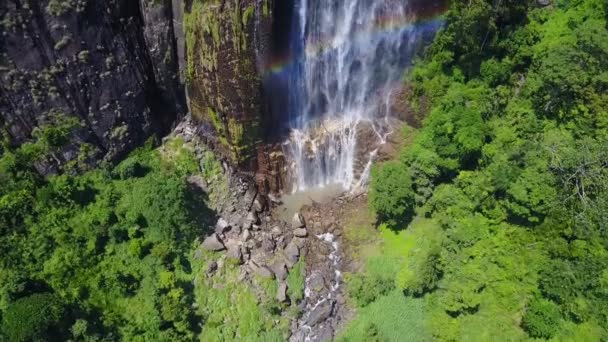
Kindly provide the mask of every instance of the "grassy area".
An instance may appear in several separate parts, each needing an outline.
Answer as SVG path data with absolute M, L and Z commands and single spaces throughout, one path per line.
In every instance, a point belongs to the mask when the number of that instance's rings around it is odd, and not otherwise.
M 428 341 L 432 340 L 424 321 L 425 317 L 425 303 L 424 299 L 408 297 L 403 296 L 402 292 L 394 290 L 389 294 L 380 298 L 368 306 L 358 311 L 358 317 L 348 324 L 347 329 L 335 340 L 341 342 L 348 342 L 391 341 L 399 342 L 414 341 Z

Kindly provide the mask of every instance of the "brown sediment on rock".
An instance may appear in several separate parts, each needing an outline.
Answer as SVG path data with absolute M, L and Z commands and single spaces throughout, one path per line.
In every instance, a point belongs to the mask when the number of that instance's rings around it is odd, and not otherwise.
M 263 58 L 265 42 L 268 36 L 272 20 L 272 0 L 231 0 L 219 2 L 204 2 L 200 0 L 193 0 L 192 5 L 185 13 L 185 23 L 187 58 L 186 76 L 189 92 L 192 116 L 206 124 L 209 138 L 214 141 L 217 151 L 230 160 L 233 164 L 247 171 L 254 171 L 256 163 L 252 161 L 256 158 L 256 146 L 263 140 L 262 123 L 262 89 L 258 66 L 258 59 Z

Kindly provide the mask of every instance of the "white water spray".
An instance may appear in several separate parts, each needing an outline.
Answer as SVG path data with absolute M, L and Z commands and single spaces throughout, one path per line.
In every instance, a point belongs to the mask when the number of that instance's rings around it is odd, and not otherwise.
M 372 160 L 376 156 L 378 148 L 392 131 L 388 123 L 391 104 L 390 97 L 395 86 L 400 85 L 403 72 L 420 45 L 420 37 L 430 29 L 412 24 L 414 18 L 408 13 L 408 0 L 296 0 L 296 14 L 298 18 L 298 27 L 292 37 L 299 54 L 298 64 L 293 72 L 290 91 L 291 133 L 283 148 L 291 161 L 293 192 L 339 183 L 344 189 L 352 189 L 365 184 Z

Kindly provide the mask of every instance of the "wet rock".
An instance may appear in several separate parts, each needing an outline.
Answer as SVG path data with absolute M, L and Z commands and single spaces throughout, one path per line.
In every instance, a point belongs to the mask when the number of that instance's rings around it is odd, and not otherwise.
M 277 279 L 281 280 L 285 280 L 287 278 L 288 272 L 285 262 L 278 260 L 280 261 L 277 261 L 271 265 L 271 268 L 275 275 Z
M 319 273 L 314 272 L 311 276 L 308 282 L 308 285 L 312 291 L 317 292 L 317 293 L 323 291 L 325 288 L 325 282 L 323 276 Z
M 299 228 L 294 230 L 293 235 L 297 237 L 306 237 L 308 234 L 306 229 L 304 228 Z
M 299 213 L 295 213 L 292 219 L 292 227 L 295 229 L 305 227 L 305 222 L 304 217 Z
M 268 199 L 273 203 L 278 205 L 282 204 L 282 202 L 279 198 L 272 194 L 268 194 Z
M 212 235 L 208 237 L 203 241 L 202 246 L 204 248 L 207 250 L 212 251 L 220 251 L 225 249 L 224 245 L 217 235 L 218 234 L 212 234 Z
M 315 336 L 311 340 L 311 342 L 325 342 L 332 341 L 333 339 L 333 332 L 334 332 L 331 326 L 330 325 L 326 325 L 319 329 L 319 330 Z
M 219 218 L 215 226 L 215 230 L 216 234 L 222 234 L 230 230 L 230 224 L 223 218 Z
M 331 314 L 333 306 L 333 303 L 329 301 L 324 301 L 316 306 L 309 314 L 306 320 L 306 324 L 310 326 L 314 326 L 322 322 L 328 318 Z
M 284 251 L 284 255 L 286 260 L 286 263 L 289 268 L 292 268 L 295 263 L 297 263 L 300 255 L 300 252 L 299 247 L 292 242 L 290 242 Z
M 281 282 L 278 287 L 277 290 L 276 299 L 280 302 L 287 302 L 287 285 L 285 282 Z

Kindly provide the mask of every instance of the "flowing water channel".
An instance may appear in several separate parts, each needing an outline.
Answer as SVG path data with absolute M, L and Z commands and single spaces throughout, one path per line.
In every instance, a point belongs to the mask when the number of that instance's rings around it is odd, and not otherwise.
M 284 71 L 286 75 L 289 138 L 282 145 L 290 167 L 291 194 L 283 196 L 282 216 L 288 223 L 301 206 L 311 202 L 328 203 L 346 191 L 353 191 L 366 185 L 371 164 L 381 146 L 393 131 L 389 119 L 392 115 L 392 97 L 398 94 L 403 84 L 402 77 L 406 68 L 411 65 L 413 58 L 442 24 L 436 15 L 446 1 L 406 0 L 295 0 L 290 40 L 290 54 L 293 61 Z M 340 310 L 337 299 L 342 291 L 340 240 L 331 233 L 321 232 L 311 243 L 324 245 L 328 249 L 327 264 L 319 269 L 309 269 L 303 306 L 303 315 L 296 323 L 291 341 L 323 341 L 333 336 L 340 323 L 335 313 Z M 320 277 L 327 284 L 318 294 L 314 288 Z

